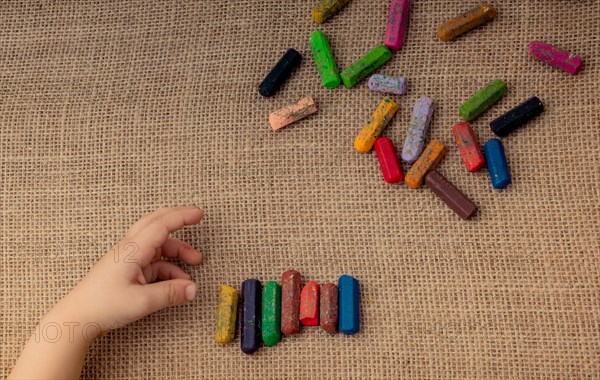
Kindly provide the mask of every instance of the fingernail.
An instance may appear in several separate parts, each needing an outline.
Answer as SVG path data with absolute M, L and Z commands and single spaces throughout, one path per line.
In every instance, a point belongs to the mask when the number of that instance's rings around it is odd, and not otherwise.
M 197 288 L 195 284 L 189 284 L 185 289 L 185 296 L 186 300 L 191 301 L 195 299 Z

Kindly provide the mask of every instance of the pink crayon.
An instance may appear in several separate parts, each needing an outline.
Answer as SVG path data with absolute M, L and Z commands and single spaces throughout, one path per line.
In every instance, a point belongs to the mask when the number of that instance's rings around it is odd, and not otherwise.
M 410 0 L 392 0 L 390 4 L 385 36 L 384 43 L 388 48 L 394 51 L 400 50 L 403 44 L 408 21 L 408 17 L 410 8 Z
M 582 66 L 582 61 L 580 57 L 572 54 L 567 51 L 561 50 L 540 41 L 533 41 L 530 43 L 529 50 L 531 55 L 541 61 L 549 64 L 554 67 L 562 69 L 574 75 L 578 73 Z

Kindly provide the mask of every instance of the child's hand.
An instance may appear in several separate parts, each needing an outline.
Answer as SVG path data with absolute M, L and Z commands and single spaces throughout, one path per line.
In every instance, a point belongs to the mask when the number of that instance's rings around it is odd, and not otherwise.
M 202 260 L 202 254 L 190 246 L 168 235 L 186 226 L 198 223 L 203 217 L 202 211 L 195 206 L 162 209 L 145 216 L 133 225 L 125 237 L 93 267 L 84 279 L 43 318 L 26 345 L 9 378 L 55 378 L 62 379 L 79 377 L 87 351 L 93 339 L 102 332 L 128 324 L 162 308 L 189 302 L 195 298 L 197 288 L 191 277 L 175 264 L 161 260 L 162 257 L 177 258 L 190 265 L 199 264 Z M 55 335 L 45 334 L 48 327 Z
M 187 303 L 195 298 L 197 287 L 189 275 L 178 266 L 161 258 L 179 259 L 187 264 L 193 265 L 201 263 L 203 258 L 202 253 L 183 242 L 169 235 L 185 226 L 198 223 L 203 218 L 203 212 L 196 207 L 178 207 L 161 209 L 145 216 L 135 223 L 124 238 L 94 266 L 86 276 L 56 307 L 66 315 L 81 323 L 95 324 L 101 328 L 98 333 L 123 326 L 161 309 L 171 306 Z M 87 329 L 91 334 L 94 329 Z

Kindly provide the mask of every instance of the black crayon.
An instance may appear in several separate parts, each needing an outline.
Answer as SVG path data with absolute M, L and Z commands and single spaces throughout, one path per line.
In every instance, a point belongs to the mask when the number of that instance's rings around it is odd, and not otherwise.
M 534 96 L 514 108 L 503 115 L 497 118 L 490 123 L 491 130 L 497 135 L 501 137 L 507 136 L 511 132 L 515 130 L 542 113 L 544 110 L 544 106 L 542 102 L 539 98 Z
M 277 63 L 261 83 L 259 87 L 259 93 L 263 96 L 268 97 L 275 94 L 283 83 L 288 79 L 295 68 L 300 65 L 302 58 L 299 52 L 292 48 L 290 48 Z

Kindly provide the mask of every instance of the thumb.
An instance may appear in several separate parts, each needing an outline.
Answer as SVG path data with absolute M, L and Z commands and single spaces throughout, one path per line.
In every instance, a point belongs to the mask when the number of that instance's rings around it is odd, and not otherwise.
M 196 284 L 192 281 L 181 279 L 174 279 L 170 280 L 144 285 L 142 289 L 147 301 L 146 307 L 148 308 L 147 313 L 152 313 L 167 307 L 178 305 L 185 304 L 195 299 L 197 288 Z

